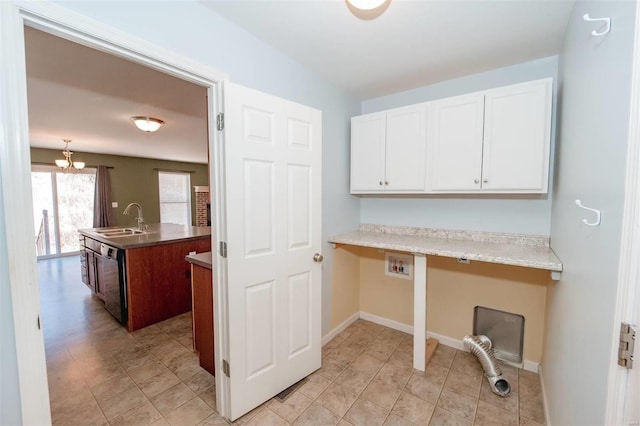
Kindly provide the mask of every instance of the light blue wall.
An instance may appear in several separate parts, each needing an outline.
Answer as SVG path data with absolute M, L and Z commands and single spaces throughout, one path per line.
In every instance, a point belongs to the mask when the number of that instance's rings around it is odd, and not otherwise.
M 553 201 L 551 235 L 552 247 L 564 264 L 562 279 L 550 287 L 547 328 L 548 332 L 543 359 L 543 373 L 551 425 L 605 425 L 609 367 L 617 362 L 611 358 L 613 340 L 618 328 L 614 322 L 623 205 L 630 110 L 630 99 L 636 2 L 600 1 L 579 2 L 575 6 L 569 22 L 560 59 L 560 96 L 557 162 Z M 596 17 L 611 17 L 612 31 L 605 37 L 594 37 L 589 34 L 596 26 L 584 22 L 582 15 L 586 12 Z M 592 221 L 593 215 L 579 209 L 574 204 L 575 199 L 581 199 L 585 205 L 602 210 L 602 224 L 597 227 L 588 227 L 580 222 L 584 217 Z
M 249 33 L 199 3 L 190 1 L 177 2 L 173 1 L 148 3 L 140 1 L 107 2 L 103 1 L 81 2 L 58 2 L 64 6 L 116 28 L 164 47 L 206 65 L 212 66 L 226 73 L 233 82 L 322 110 L 323 116 L 323 243 L 329 236 L 355 229 L 359 223 L 359 200 L 349 195 L 349 133 L 350 117 L 359 113 L 359 101 L 323 80 L 317 75 Z M 323 335 L 329 331 L 331 295 L 330 278 L 333 258 L 330 246 L 324 242 L 323 252 L 325 257 L 323 265 Z
M 362 196 L 360 217 L 362 223 L 373 223 L 454 229 L 546 235 L 550 234 L 551 194 L 519 196 L 471 195 L 439 196 L 435 195 L 423 196 Z M 552 144 L 552 153 L 554 148 L 556 98 L 557 56 L 554 56 L 442 82 L 391 95 L 362 102 L 362 113 L 368 113 L 512 84 L 548 77 L 554 77 Z M 550 163 L 553 169 L 553 157 Z
M 4 210 L 4 198 L 2 194 L 2 178 L 0 175 L 0 425 L 18 425 L 22 422 L 17 365 L 13 312 L 11 300 L 11 292 L 9 278 L 8 251 L 6 236 Z

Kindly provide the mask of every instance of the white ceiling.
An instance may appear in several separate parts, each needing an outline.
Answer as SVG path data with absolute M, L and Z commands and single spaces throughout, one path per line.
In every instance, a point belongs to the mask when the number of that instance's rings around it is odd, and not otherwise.
M 244 28 L 332 82 L 363 100 L 461 76 L 557 54 L 574 0 L 386 0 L 384 12 L 374 19 L 358 19 L 342 0 L 199 0 L 208 7 Z M 204 88 L 133 63 L 30 28 L 25 28 L 31 146 L 62 150 L 62 139 L 72 139 L 71 150 L 205 163 L 207 158 L 206 93 Z M 142 133 L 128 119 L 135 115 L 147 115 L 163 119 L 166 124 L 156 133 Z
M 387 0 L 386 10 L 375 19 L 366 20 L 355 17 L 343 0 L 200 0 L 208 7 L 319 73 L 323 77 L 363 99 L 368 99 L 441 81 L 553 55 L 559 53 L 563 36 L 574 0 Z
M 206 89 L 160 72 L 48 34 L 26 26 L 25 35 L 29 117 L 31 146 L 63 150 L 64 146 L 62 139 L 71 139 L 70 150 L 75 151 L 122 155 L 201 163 L 207 163 Z M 146 133 L 137 129 L 129 117 L 139 115 L 159 118 L 166 122 L 156 133 Z

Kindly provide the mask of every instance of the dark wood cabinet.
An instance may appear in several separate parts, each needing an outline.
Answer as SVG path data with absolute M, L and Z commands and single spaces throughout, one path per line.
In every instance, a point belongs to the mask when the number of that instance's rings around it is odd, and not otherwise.
M 187 240 L 143 247 L 126 249 L 125 261 L 126 267 L 127 297 L 129 305 L 128 331 L 133 331 L 186 312 L 190 311 L 192 307 L 191 290 L 191 273 L 189 263 L 185 261 L 185 257 L 191 252 L 207 252 L 211 250 L 211 241 L 209 235 L 199 238 L 192 238 Z
M 193 334 L 195 348 L 199 353 L 199 360 L 202 368 L 215 375 L 214 339 L 213 298 L 212 273 L 211 269 L 193 264 L 191 265 L 192 277 L 192 287 L 193 307 L 192 311 L 193 319 Z
M 100 242 L 88 238 L 84 238 L 80 240 L 81 245 L 80 249 L 81 263 L 81 276 L 82 282 L 94 292 L 104 301 L 104 294 L 100 291 L 99 268 L 100 257 L 99 250 Z

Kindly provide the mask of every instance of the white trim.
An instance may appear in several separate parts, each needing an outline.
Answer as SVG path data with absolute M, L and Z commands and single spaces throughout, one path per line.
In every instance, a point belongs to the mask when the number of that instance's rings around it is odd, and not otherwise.
M 368 312 L 360 311 L 359 316 L 361 319 L 365 320 L 397 330 L 408 334 L 413 335 L 413 326 L 409 325 L 386 318 L 369 313 Z
M 617 365 L 620 325 L 621 321 L 638 324 L 639 319 L 636 308 L 640 302 L 640 265 L 636 262 L 640 255 L 640 89 L 640 31 L 636 30 L 635 34 L 633 54 L 633 66 L 631 74 L 631 92 L 625 187 L 624 206 L 622 222 L 615 316 L 613 324 L 608 385 L 605 420 L 606 424 L 627 424 L 640 420 L 627 417 L 631 415 L 630 405 L 635 405 L 638 401 L 631 401 L 632 394 L 628 396 L 630 371 Z M 635 19 L 636 29 L 640 28 L 640 8 L 636 8 L 636 15 Z
M 358 319 L 361 317 L 361 313 L 356 312 L 340 324 L 333 329 L 323 337 L 321 342 L 322 346 L 326 345 L 328 343 L 339 334 L 347 328 Z
M 0 69 L 0 183 L 3 187 L 0 191 L 4 236 L 6 241 L 9 284 L 12 307 L 22 424 L 51 424 L 43 332 L 37 326 L 40 308 L 36 264 L 36 252 L 33 239 L 28 237 L 33 235 L 33 204 L 32 199 L 26 77 L 23 26 L 18 10 L 13 3 L 0 2 L 0 56 L 3 60 Z
M 360 310 L 359 317 L 362 319 L 400 331 L 409 334 L 413 335 L 413 326 L 402 323 L 386 318 L 366 312 Z M 468 352 L 464 346 L 462 340 L 457 339 L 436 333 L 427 330 L 426 334 L 428 338 L 434 338 L 438 340 L 440 344 L 459 350 Z M 513 363 L 509 361 L 501 360 L 502 363 L 512 366 L 516 368 L 521 368 L 529 372 L 539 373 L 540 367 L 540 363 L 528 360 L 524 360 L 522 364 Z
M 208 86 L 212 82 L 219 82 L 228 80 L 228 75 L 220 70 L 198 62 L 148 41 L 115 28 L 49 1 L 13 0 L 18 7 L 25 20 L 29 25 L 60 37 L 148 66 L 170 75 L 201 85 Z
M 548 398 L 545 385 L 543 373 L 542 365 L 539 365 L 538 373 L 540 378 L 541 387 L 543 400 L 543 404 L 545 419 L 545 425 L 552 426 L 550 419 L 549 408 Z
M 212 228 L 212 245 L 216 248 L 224 233 L 224 191 L 217 191 L 224 186 L 224 172 L 220 166 L 224 149 L 219 141 L 224 137 L 215 130 L 215 117 L 222 108 L 222 92 L 226 75 L 218 70 L 82 15 L 47 1 L 14 0 L 0 3 L 1 58 L 4 66 L 0 66 L 0 88 L 7 89 L 8 96 L 3 95 L 0 104 L 0 146 L 0 171 L 3 177 L 5 216 L 11 273 L 11 283 L 23 419 L 23 424 L 47 424 L 51 422 L 42 334 L 34 326 L 36 313 L 39 309 L 35 254 L 35 248 L 26 235 L 31 235 L 32 221 L 30 177 L 26 77 L 24 54 L 23 25 L 28 25 L 53 34 L 150 67 L 164 73 L 207 87 L 208 95 L 210 162 L 210 180 L 216 190 L 212 219 L 216 226 Z M 216 368 L 219 372 L 226 348 L 227 337 L 224 287 L 226 278 L 224 263 L 215 255 L 213 259 L 216 272 L 214 283 Z M 228 415 L 228 379 L 222 374 L 217 374 L 216 381 L 218 410 L 223 417 Z

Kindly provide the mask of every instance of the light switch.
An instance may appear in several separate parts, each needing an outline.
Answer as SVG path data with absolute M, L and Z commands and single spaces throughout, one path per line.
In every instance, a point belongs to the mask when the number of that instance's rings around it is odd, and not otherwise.
M 118 208 L 118 202 L 112 202 L 111 205 L 112 203 L 112 208 Z

